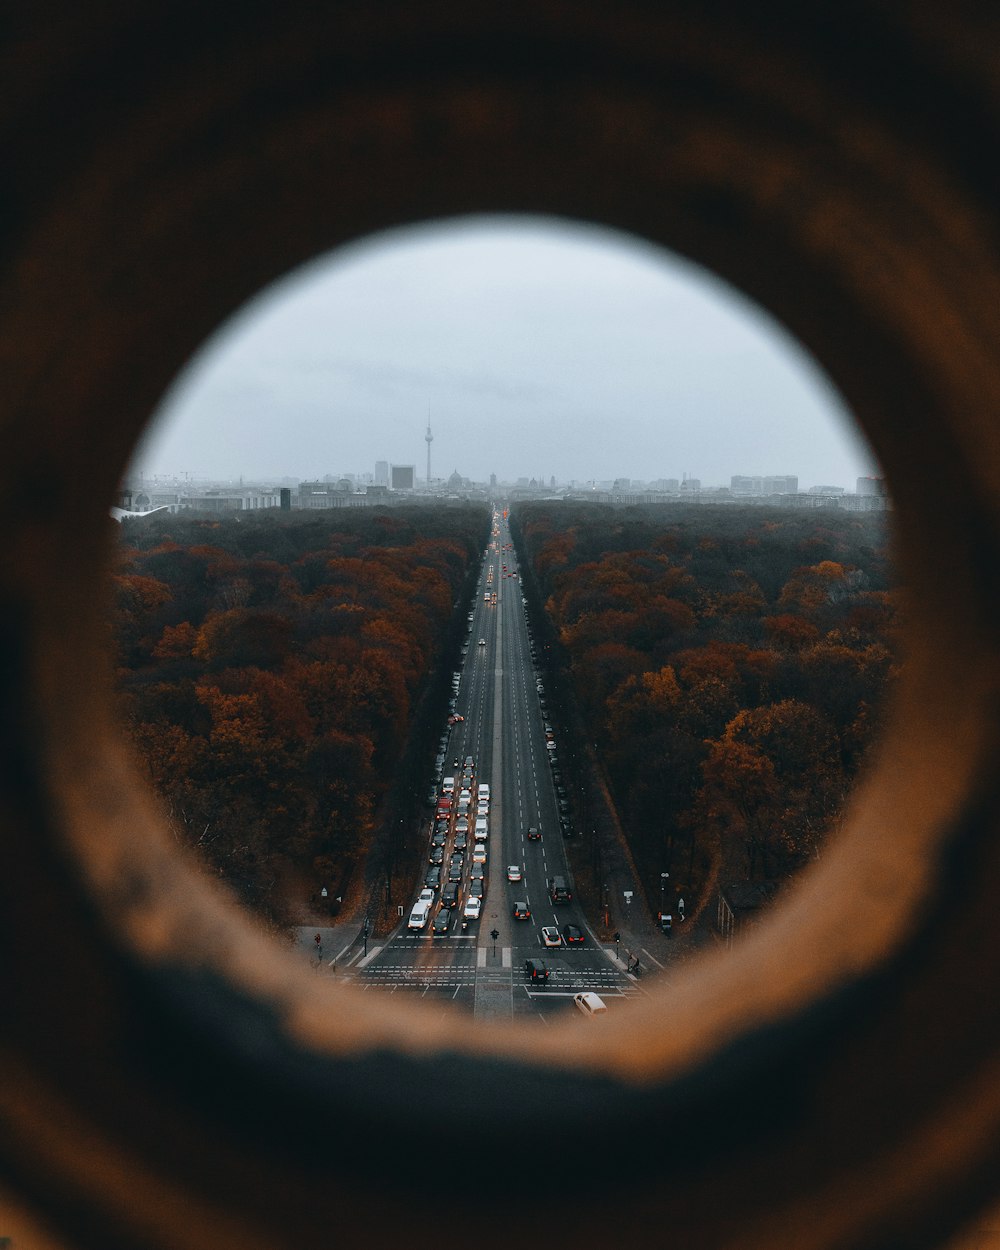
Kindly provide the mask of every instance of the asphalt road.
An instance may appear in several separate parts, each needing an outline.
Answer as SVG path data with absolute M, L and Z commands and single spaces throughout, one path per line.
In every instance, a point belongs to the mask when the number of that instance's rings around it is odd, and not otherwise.
M 575 992 L 596 990 L 611 1010 L 641 990 L 633 977 L 623 971 L 613 949 L 601 947 L 575 902 L 552 904 L 546 882 L 555 875 L 570 878 L 558 821 L 558 809 L 542 709 L 514 553 L 504 521 L 498 513 L 486 555 L 459 686 L 456 712 L 465 718 L 450 730 L 444 776 L 455 775 L 455 802 L 458 798 L 462 763 L 468 755 L 474 759 L 469 844 L 464 859 L 459 901 L 449 933 L 433 936 L 429 925 L 441 907 L 439 888 L 426 929 L 415 933 L 407 929 L 408 912 L 398 929 L 381 946 L 370 946 L 367 957 L 356 951 L 338 972 L 373 990 L 441 996 L 463 1006 L 482 1019 L 508 1019 L 515 1015 L 542 1017 L 572 1006 Z M 470 889 L 476 787 L 484 782 L 490 785 L 485 892 L 481 919 L 461 929 L 462 911 Z M 583 946 L 544 948 L 541 926 L 577 925 L 584 932 Z M 523 970 L 527 958 L 543 959 L 551 972 L 546 983 L 530 983 Z M 441 877 L 445 878 L 454 842 L 456 817 L 453 804 Z M 527 903 L 529 919 L 514 919 L 514 902 Z M 543 830 L 540 842 L 526 839 L 529 825 Z M 522 879 L 508 881 L 509 865 L 516 865 Z M 428 808 L 427 833 L 429 854 L 433 812 Z M 558 755 L 558 725 L 551 727 Z

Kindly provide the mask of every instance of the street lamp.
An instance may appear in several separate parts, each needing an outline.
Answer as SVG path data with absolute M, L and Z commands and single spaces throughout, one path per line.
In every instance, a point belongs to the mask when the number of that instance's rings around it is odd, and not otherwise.
M 661 905 L 660 910 L 661 914 L 665 912 L 665 892 L 670 873 L 665 871 L 660 873 Z

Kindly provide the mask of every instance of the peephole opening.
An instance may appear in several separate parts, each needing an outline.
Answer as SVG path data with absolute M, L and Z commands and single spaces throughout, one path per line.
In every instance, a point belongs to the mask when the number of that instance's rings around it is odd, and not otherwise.
M 614 1013 L 703 948 L 727 946 L 766 915 L 800 871 L 821 858 L 874 742 L 898 661 L 896 589 L 888 546 L 886 483 L 836 393 L 806 353 L 760 309 L 688 262 L 611 230 L 538 219 L 478 219 L 396 231 L 317 261 L 261 295 L 210 341 L 173 386 L 123 482 L 117 562 L 117 652 L 122 718 L 177 843 L 322 976 L 363 988 L 443 999 L 485 1020 Z

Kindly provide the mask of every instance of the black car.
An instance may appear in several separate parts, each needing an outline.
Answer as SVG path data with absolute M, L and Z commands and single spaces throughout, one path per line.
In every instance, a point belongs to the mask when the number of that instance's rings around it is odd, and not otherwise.
M 485 891 L 485 882 L 483 878 L 473 878 L 470 884 L 469 891 L 469 896 L 482 898 Z
M 474 768 L 474 759 L 471 755 L 467 755 L 464 759 L 464 767 L 470 770 Z
M 454 863 L 449 866 L 447 878 L 449 882 L 461 882 L 463 870 L 460 863 L 454 864 Z
M 564 815 L 560 817 L 560 826 L 564 837 L 568 837 L 572 836 L 572 824 L 571 820 L 568 816 Z
M 523 901 L 515 901 L 513 904 L 513 917 L 517 920 L 530 920 L 531 914 L 527 902 Z
M 451 855 L 449 862 L 453 864 L 463 865 L 464 861 L 464 852 L 461 850 L 454 850 Z
M 549 970 L 545 962 L 537 959 L 532 958 L 525 961 L 525 974 L 527 978 L 532 981 L 547 981 L 549 977 Z
M 463 831 L 460 831 L 455 834 L 454 844 L 456 851 L 460 850 L 463 851 L 467 848 L 468 842 L 468 837 L 467 833 Z
M 429 859 L 430 864 L 438 866 L 443 865 L 444 849 L 442 846 L 435 846 L 431 848 Z
M 431 841 L 432 846 L 443 848 L 446 842 L 447 836 L 446 830 L 435 829 Z
M 562 927 L 562 935 L 565 946 L 582 946 L 584 942 L 584 935 L 581 928 L 573 924 L 567 924 Z
M 424 885 L 435 890 L 439 888 L 441 880 L 441 868 L 437 866 L 431 866 L 425 875 Z
M 550 898 L 553 903 L 560 904 L 572 902 L 572 893 L 564 876 L 553 876 L 548 883 L 548 889 Z
M 440 935 L 445 934 L 450 930 L 452 919 L 452 911 L 447 907 L 442 907 L 435 916 L 432 926 L 432 931 L 433 935 Z
M 526 830 L 526 838 L 530 841 L 540 841 L 542 837 L 541 828 L 532 826 Z
M 441 900 L 443 908 L 447 908 L 458 907 L 459 887 L 457 883 L 449 882 L 443 887 Z

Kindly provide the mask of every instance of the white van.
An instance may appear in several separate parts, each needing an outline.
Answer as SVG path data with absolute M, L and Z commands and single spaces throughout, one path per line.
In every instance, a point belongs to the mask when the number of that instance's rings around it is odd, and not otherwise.
M 453 795 L 455 778 L 452 776 L 447 776 L 443 778 L 442 785 L 442 793 L 446 795 Z
M 477 817 L 475 822 L 474 831 L 474 836 L 476 840 L 484 840 L 488 837 L 487 830 L 487 821 L 486 817 Z
M 608 1011 L 604 1002 L 596 993 L 589 991 L 574 994 L 574 1002 L 577 1007 L 585 1016 L 592 1018 Z
M 411 912 L 408 923 L 408 929 L 413 930 L 422 930 L 426 925 L 428 919 L 430 908 L 430 904 L 427 900 L 418 901 Z
M 486 783 L 480 783 L 478 786 L 478 799 L 481 801 L 485 800 L 488 801 L 490 797 L 490 786 Z

